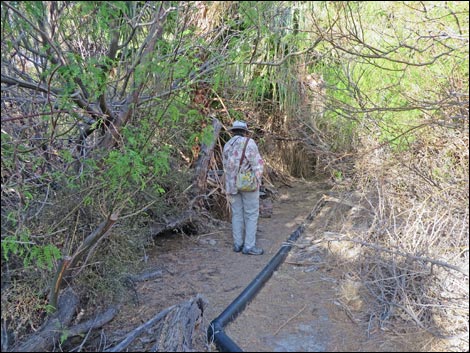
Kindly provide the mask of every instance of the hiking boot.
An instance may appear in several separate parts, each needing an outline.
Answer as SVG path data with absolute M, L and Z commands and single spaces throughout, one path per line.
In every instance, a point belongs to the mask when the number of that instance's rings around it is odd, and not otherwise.
M 255 246 L 249 249 L 245 248 L 243 248 L 242 252 L 243 254 L 252 255 L 262 255 L 264 252 L 265 251 L 261 248 L 259 248 Z
M 238 253 L 238 252 L 242 251 L 243 245 L 238 245 L 234 244 L 233 249 L 233 251 Z

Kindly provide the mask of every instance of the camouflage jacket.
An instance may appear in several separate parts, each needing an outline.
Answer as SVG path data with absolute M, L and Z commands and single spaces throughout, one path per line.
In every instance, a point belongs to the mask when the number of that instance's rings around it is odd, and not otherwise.
M 227 194 L 236 194 L 238 191 L 235 184 L 236 178 L 238 171 L 241 157 L 245 142 L 248 137 L 239 136 L 238 135 L 232 137 L 225 145 L 223 151 L 223 164 L 225 179 L 225 189 Z M 255 141 L 250 138 L 245 151 L 245 157 L 242 163 L 240 170 L 244 171 L 250 169 L 254 171 L 258 181 L 258 185 L 261 185 L 264 163 L 263 159 L 259 153 L 258 147 Z

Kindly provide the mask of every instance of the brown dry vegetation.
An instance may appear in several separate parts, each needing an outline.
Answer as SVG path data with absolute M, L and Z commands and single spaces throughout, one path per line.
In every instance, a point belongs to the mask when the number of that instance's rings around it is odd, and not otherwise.
M 435 339 L 425 349 L 440 351 L 460 351 L 468 348 L 468 331 L 464 328 L 468 319 L 468 179 L 468 165 L 469 141 L 467 121 L 459 130 L 440 125 L 425 126 L 420 132 L 416 141 L 403 151 L 395 151 L 388 145 L 377 145 L 368 135 L 361 138 L 361 144 L 350 163 L 342 165 L 342 175 L 335 179 L 335 191 L 339 192 L 337 200 L 346 204 L 335 209 L 337 221 L 315 229 L 314 244 L 326 247 L 330 253 L 351 260 L 331 266 L 343 269 L 352 283 L 361 284 L 373 299 L 373 306 L 369 308 L 370 328 L 387 328 L 406 341 L 414 341 L 410 333 L 422 329 L 430 333 Z

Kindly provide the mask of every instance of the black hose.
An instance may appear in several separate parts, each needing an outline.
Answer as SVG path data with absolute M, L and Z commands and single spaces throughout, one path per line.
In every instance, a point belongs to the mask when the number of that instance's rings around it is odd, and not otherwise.
M 285 259 L 293 244 L 298 238 L 307 226 L 313 219 L 326 202 L 323 196 L 317 203 L 306 219 L 289 237 L 286 242 L 284 242 L 279 250 L 261 272 L 257 276 L 233 302 L 215 319 L 211 323 L 208 328 L 207 335 L 209 342 L 214 342 L 218 350 L 222 352 L 242 352 L 242 349 L 231 339 L 224 333 L 224 327 L 229 323 L 235 319 L 238 315 L 254 297 L 279 266 Z

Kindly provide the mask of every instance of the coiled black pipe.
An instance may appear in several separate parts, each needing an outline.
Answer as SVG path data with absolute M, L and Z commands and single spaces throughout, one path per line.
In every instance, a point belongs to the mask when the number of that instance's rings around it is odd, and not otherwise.
M 241 352 L 243 351 L 224 331 L 225 326 L 236 318 L 243 310 L 246 306 L 254 297 L 271 276 L 273 273 L 285 259 L 293 244 L 299 237 L 306 227 L 315 217 L 326 202 L 323 196 L 317 203 L 305 220 L 289 237 L 286 242 L 284 242 L 279 250 L 265 267 L 245 289 L 217 318 L 212 321 L 207 330 L 207 337 L 209 342 L 214 342 L 218 350 L 222 352 Z

